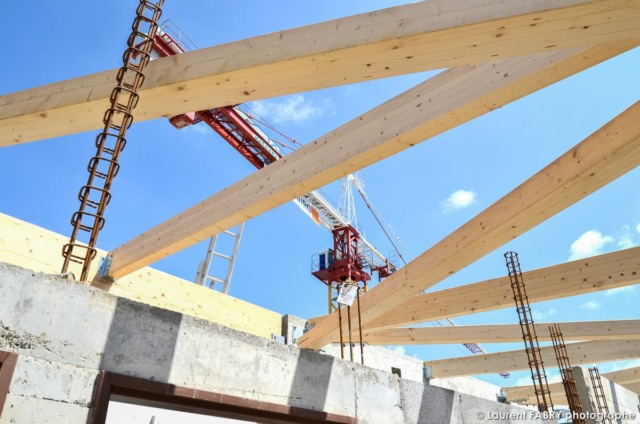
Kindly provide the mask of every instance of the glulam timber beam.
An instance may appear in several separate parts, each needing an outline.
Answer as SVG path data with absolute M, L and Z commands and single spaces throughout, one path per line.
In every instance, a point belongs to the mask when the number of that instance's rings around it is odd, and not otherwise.
M 507 402 L 516 402 L 526 404 L 530 404 L 531 399 L 536 403 L 535 387 L 531 384 L 526 386 L 515 386 L 502 388 L 502 391 L 505 392 Z M 565 391 L 562 383 L 549 383 L 548 386 L 551 396 L 563 397 L 566 402 Z M 556 404 L 555 400 L 553 403 Z
M 520 390 L 507 390 L 503 387 L 503 391 L 506 391 L 506 398 L 507 402 L 515 402 L 522 405 L 537 405 L 537 399 L 535 394 L 535 390 L 533 386 L 523 386 L 515 388 Z M 551 400 L 554 405 L 561 405 L 567 403 L 566 393 L 562 383 L 552 383 L 548 384 Z
M 529 271 L 523 272 L 523 280 L 526 285 L 529 302 L 533 303 L 637 284 L 640 284 L 640 246 L 619 251 Z M 367 330 L 371 331 L 402 326 L 512 307 L 514 306 L 513 295 L 509 278 L 505 276 L 498 278 L 438 291 L 430 292 L 410 298 L 400 306 L 367 325 Z
M 637 102 L 591 135 L 441 241 L 369 291 L 361 298 L 362 322 L 365 327 L 401 305 L 424 290 L 430 287 L 541 223 L 631 170 L 640 164 L 640 102 Z M 306 348 L 319 349 L 334 340 L 339 332 L 337 313 L 318 320 L 315 327 L 299 340 L 299 345 Z
M 609 380 L 621 385 L 636 383 L 640 383 L 640 366 L 634 367 L 611 372 L 600 374 Z
M 198 110 L 433 69 L 439 69 L 553 50 L 637 38 L 640 34 L 640 0 L 449 0 L 427 0 L 220 45 L 153 61 L 145 70 L 146 80 L 140 92 L 141 100 L 136 109 L 135 122 Z M 115 70 L 52 84 L 0 97 L 0 147 L 95 129 L 100 126 L 108 97 L 115 84 Z
M 640 382 L 637 382 L 633 383 L 623 384 L 623 387 L 635 393 L 640 395 Z
M 507 324 L 505 325 L 474 325 L 439 327 L 423 327 L 387 329 L 373 332 L 363 332 L 363 339 L 366 343 L 374 345 L 451 344 L 476 343 L 499 343 L 522 342 L 522 331 L 519 324 Z M 625 340 L 640 339 L 640 320 L 617 320 L 613 321 L 567 322 L 556 323 L 562 327 L 564 340 L 569 341 L 604 340 Z M 540 341 L 551 341 L 548 328 L 552 323 L 535 323 L 534 327 Z
M 529 370 L 527 355 L 524 350 L 511 351 L 424 362 L 425 367 L 430 367 L 434 378 L 442 378 L 524 370 Z M 623 341 L 619 340 L 611 341 L 606 340 L 602 341 L 591 341 L 566 344 L 569 361 L 572 365 L 588 364 L 636 358 L 640 358 L 640 340 Z M 542 360 L 547 370 L 556 368 L 557 364 L 553 346 L 539 348 Z
M 111 277 L 118 278 L 172 254 L 222 231 L 285 203 L 305 193 L 334 181 L 348 174 L 385 158 L 483 114 L 638 45 L 638 39 L 623 43 L 607 44 L 589 48 L 551 52 L 449 69 L 355 119 L 242 180 L 119 247 L 112 252 Z

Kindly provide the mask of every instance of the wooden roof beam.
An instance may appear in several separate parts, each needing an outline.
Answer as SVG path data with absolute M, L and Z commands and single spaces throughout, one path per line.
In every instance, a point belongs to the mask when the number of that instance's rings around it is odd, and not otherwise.
M 523 272 L 523 279 L 526 285 L 529 302 L 533 303 L 637 284 L 640 284 L 640 247 L 628 249 L 529 271 Z M 371 331 L 402 326 L 511 307 L 515 307 L 509 278 L 505 276 L 499 278 L 419 295 L 409 299 L 398 307 L 366 326 L 367 330 Z
M 134 118 L 138 121 L 283 95 L 433 69 L 439 69 L 547 51 L 640 37 L 640 0 L 454 0 L 427 0 L 225 44 L 153 61 L 145 70 L 146 77 Z M 95 129 L 101 124 L 108 97 L 115 84 L 115 70 L 100 73 L 6 95 L 0 97 L 0 147 Z
M 434 378 L 442 378 L 495 373 L 507 371 L 528 370 L 529 368 L 527 356 L 524 350 L 511 351 L 432 361 L 426 361 L 424 365 L 430 367 Z M 640 357 L 640 340 L 625 341 L 621 340 L 613 341 L 606 340 L 602 341 L 591 341 L 566 344 L 569 361 L 572 365 L 588 364 L 636 358 Z M 558 367 L 552 345 L 540 348 L 542 360 L 547 370 Z
M 110 276 L 117 278 L 208 238 L 217 233 L 287 202 L 299 196 L 483 114 L 638 45 L 638 40 L 631 40 L 625 43 L 606 44 L 586 49 L 577 49 L 546 53 L 450 69 L 430 79 L 305 146 L 250 176 L 114 250 Z
M 366 293 L 361 300 L 362 322 L 365 327 L 375 320 L 397 308 L 416 295 L 532 228 L 631 170 L 640 164 L 640 102 L 637 102 L 608 123 L 539 172 L 421 255 Z M 314 328 L 299 340 L 300 347 L 319 349 L 334 340 L 338 332 L 337 313 L 320 319 Z
M 640 383 L 640 367 L 633 367 L 617 371 L 601 374 L 601 376 L 606 378 L 611 381 L 624 386 Z M 516 401 L 522 399 L 535 399 L 535 389 L 533 385 L 528 385 L 526 386 L 519 386 L 505 387 L 501 389 L 507 394 L 507 401 Z M 552 395 L 559 393 L 564 394 L 564 389 L 561 383 L 553 383 L 548 385 Z
M 637 367 L 633 367 L 611 372 L 600 374 L 604 377 L 618 384 L 624 385 L 634 383 L 640 383 L 640 366 L 635 366 Z
M 522 342 L 522 332 L 519 324 L 508 324 L 506 325 L 473 325 L 442 327 L 429 327 L 397 328 L 371 332 L 365 331 L 362 338 L 366 343 L 374 345 L 447 344 L 480 343 L 499 343 Z M 563 336 L 566 341 L 609 340 L 625 340 L 640 339 L 640 320 L 595 321 L 583 322 L 565 322 L 557 323 L 562 327 Z M 548 328 L 552 323 L 535 323 L 535 328 L 539 341 L 551 341 Z
M 640 382 L 637 382 L 633 383 L 623 384 L 623 387 L 635 393 L 640 395 Z

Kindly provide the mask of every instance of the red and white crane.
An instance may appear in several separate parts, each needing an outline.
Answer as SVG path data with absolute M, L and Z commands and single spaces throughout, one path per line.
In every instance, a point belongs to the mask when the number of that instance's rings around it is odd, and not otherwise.
M 170 121 L 173 126 L 180 129 L 202 122 L 211 128 L 256 168 L 260 169 L 282 158 L 279 143 L 270 138 L 261 127 L 262 123 L 253 115 L 242 110 L 239 105 L 233 105 L 187 113 L 171 117 Z M 227 232 L 231 236 L 237 238 L 231 255 L 224 255 L 215 252 L 215 237 L 211 241 L 207 257 L 200 268 L 196 279 L 197 283 L 205 285 L 207 279 L 222 283 L 224 292 L 228 291 L 229 283 L 242 228 L 237 233 Z M 312 191 L 292 201 L 313 221 L 331 231 L 335 228 L 349 225 L 349 221 L 317 191 Z M 195 44 L 170 21 L 166 21 L 154 37 L 154 49 L 152 57 L 164 57 L 182 53 L 195 48 Z M 395 271 L 395 267 L 372 245 L 364 237 L 360 237 L 360 258 L 371 270 L 380 270 L 383 277 Z M 211 255 L 218 256 L 231 262 L 225 279 L 208 277 L 208 264 L 211 260 Z
M 182 114 L 170 118 L 171 125 L 179 129 L 202 122 L 210 127 L 256 168 L 260 169 L 282 158 L 279 143 L 270 138 L 260 126 L 265 124 L 251 114 L 242 110 L 238 104 Z M 392 263 L 365 239 L 352 225 L 352 208 L 346 207 L 348 219 L 316 191 L 311 191 L 293 201 L 307 216 L 333 233 L 335 246 L 349 247 L 353 244 L 342 239 L 355 240 L 356 244 L 353 248 L 337 249 L 356 253 L 345 266 L 357 264 L 360 269 L 354 277 L 366 280 L 363 269 L 368 268 L 369 274 L 377 270 L 379 278 L 385 278 L 396 270 L 396 266 Z M 228 230 L 224 233 L 236 238 L 233 244 L 233 252 L 228 256 L 215 251 L 217 236 L 211 239 L 205 260 L 201 262 L 195 282 L 205 286 L 209 280 L 211 289 L 216 282 L 223 284 L 222 292 L 227 293 L 239 244 L 243 223 L 235 234 Z M 163 23 L 162 27 L 154 37 L 154 47 L 152 58 L 164 57 L 182 53 L 196 48 L 195 44 L 176 26 L 169 20 Z M 346 177 L 345 184 L 355 186 L 369 209 L 384 230 L 379 214 L 370 201 L 360 180 L 351 175 Z M 213 255 L 229 261 L 226 278 L 209 277 L 208 272 Z M 336 288 L 327 282 L 327 277 L 326 266 L 313 273 L 328 286 L 329 300 L 329 312 L 333 312 L 338 306 L 332 301 Z M 474 354 L 482 354 L 487 353 L 482 347 L 474 343 L 464 343 L 465 347 Z M 450 319 L 435 321 L 439 326 L 456 326 L 455 322 Z M 346 203 L 352 202 L 352 193 L 348 187 L 345 194 L 351 197 Z M 406 263 L 399 250 L 395 248 L 401 260 Z M 509 377 L 509 373 L 500 373 L 504 378 Z M 390 242 L 396 246 L 385 230 Z M 338 270 L 336 276 L 345 272 Z M 328 254 L 323 260 L 328 261 Z

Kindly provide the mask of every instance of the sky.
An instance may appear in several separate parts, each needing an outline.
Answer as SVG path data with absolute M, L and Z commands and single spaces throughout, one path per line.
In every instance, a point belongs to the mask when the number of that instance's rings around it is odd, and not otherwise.
M 640 93 L 640 51 L 636 49 L 549 87 L 360 171 L 369 198 L 407 247 L 408 255 L 415 258 L 638 100 Z M 178 131 L 162 119 L 135 123 L 129 132 L 127 147 L 121 156 L 121 170 L 114 183 L 104 231 L 100 232 L 99 247 L 109 251 L 255 171 L 253 167 L 209 129 L 197 126 Z M 0 95 L 118 67 L 133 17 L 133 2 L 101 2 L 99 14 L 78 0 L 70 0 L 62 7 L 56 2 L 10 2 L 2 7 L 8 18 L 1 28 Z M 518 251 L 523 271 L 640 245 L 640 171 L 636 169 L 430 289 L 438 290 L 506 275 L 503 252 Z M 326 288 L 310 274 L 312 255 L 330 247 L 331 236 L 289 203 L 246 222 L 229 294 L 280 313 L 308 318 L 326 313 Z M 93 153 L 96 130 L 7 148 L 0 150 L 0 211 L 62 234 L 71 234 L 70 217 L 78 207 L 77 192 L 87 179 L 86 164 Z M 200 48 L 404 3 L 400 1 L 329 0 L 321 2 L 212 2 L 168 0 L 162 17 L 178 24 Z M 304 145 L 438 72 L 434 71 L 263 100 L 248 105 L 279 130 Z M 535 321 L 577 321 L 637 318 L 639 287 L 631 287 L 533 304 Z M 206 240 L 152 266 L 191 281 L 206 250 Z M 362 202 L 356 201 L 359 225 L 365 229 L 366 238 L 385 254 L 392 248 Z M 424 360 L 463 356 L 470 354 L 460 345 L 395 348 Z M 458 324 L 517 324 L 515 307 L 454 319 Z M 528 373 L 516 372 L 507 381 L 495 374 L 478 377 L 498 385 L 530 384 Z M 487 352 L 520 349 L 520 343 L 482 345 Z M 637 365 L 640 361 L 598 364 L 601 372 Z M 336 204 L 341 196 L 339 182 L 321 190 Z M 553 382 L 558 372 L 553 368 L 547 372 Z

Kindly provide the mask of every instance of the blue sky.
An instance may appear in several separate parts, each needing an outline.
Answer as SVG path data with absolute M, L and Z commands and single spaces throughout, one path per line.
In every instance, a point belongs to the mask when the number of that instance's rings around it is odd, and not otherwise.
M 414 256 L 430 247 L 639 99 L 640 51 L 634 50 L 367 168 L 361 171 L 368 195 Z M 99 247 L 110 250 L 251 173 L 255 169 L 212 132 L 196 127 L 178 131 L 165 120 L 135 123 L 121 160 L 122 169 L 113 186 L 113 199 L 107 211 L 107 224 L 99 238 Z M 60 7 L 54 2 L 41 2 L 38 7 L 19 1 L 4 5 L 5 16 L 11 16 L 0 29 L 3 65 L 0 69 L 0 94 L 11 92 L 118 67 L 133 16 L 133 2 L 107 2 L 99 13 L 89 12 L 85 2 L 73 0 Z M 517 250 L 524 270 L 557 264 L 572 258 L 629 247 L 640 243 L 640 172 L 635 170 L 437 285 L 432 291 L 505 275 L 504 251 Z M 330 233 L 316 226 L 290 203 L 247 222 L 230 294 L 282 313 L 311 317 L 326 313 L 326 288 L 310 274 L 311 255 L 330 246 Z M 86 164 L 93 153 L 94 131 L 7 148 L 0 151 L 0 211 L 63 234 L 70 234 L 69 218 L 77 208 L 77 192 L 86 179 Z M 403 3 L 391 1 L 258 2 L 238 1 L 229 3 L 168 0 L 162 18 L 174 20 L 199 46 L 203 47 Z M 252 106 L 281 131 L 305 144 L 429 77 L 431 72 L 266 100 Z M 535 320 L 575 321 L 637 318 L 639 287 L 534 304 Z M 203 242 L 154 265 L 158 268 L 191 280 L 207 245 Z M 368 239 L 386 253 L 391 249 L 362 202 L 358 202 L 358 220 Z M 467 355 L 461 346 L 406 347 L 406 352 L 425 360 Z M 516 312 L 512 308 L 455 319 L 462 324 L 516 323 Z M 514 373 L 510 381 L 491 374 L 482 378 L 505 386 L 530 381 L 525 373 Z M 483 345 L 488 352 L 520 348 L 520 344 Z M 340 197 L 339 183 L 323 189 L 336 203 Z M 626 364 L 602 364 L 603 373 Z

